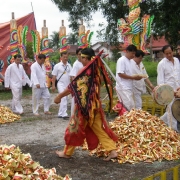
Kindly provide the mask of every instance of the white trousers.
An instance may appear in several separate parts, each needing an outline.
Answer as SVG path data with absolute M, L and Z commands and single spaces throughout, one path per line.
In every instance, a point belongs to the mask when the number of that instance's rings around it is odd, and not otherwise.
M 59 106 L 58 116 L 62 116 L 63 117 L 68 116 L 67 111 L 68 97 L 69 96 L 66 96 L 62 98 Z M 63 92 L 66 88 L 67 87 L 62 86 L 57 84 L 58 90 L 59 93 Z
M 50 103 L 50 95 L 49 91 L 47 87 L 41 88 L 37 88 L 33 87 L 32 90 L 32 106 L 33 112 L 34 114 L 38 114 L 39 104 L 40 99 L 43 98 L 44 104 L 44 112 L 45 112 L 49 111 Z
M 21 101 L 22 95 L 22 87 L 18 88 L 19 87 L 11 87 L 12 95 L 13 95 L 12 104 L 12 111 L 16 113 L 21 113 L 19 114 L 23 113 L 23 108 L 20 101 Z
M 160 119 L 164 121 L 165 124 L 170 127 L 176 131 L 178 131 L 177 126 L 177 120 L 173 117 L 171 109 L 172 103 L 173 105 L 174 100 L 167 106 L 166 111 L 163 116 L 160 117 Z
M 135 88 L 133 90 L 133 97 L 135 105 L 135 108 L 138 109 L 142 109 L 142 100 L 141 95 L 142 95 L 141 91 L 140 91 Z
M 117 93 L 118 97 L 119 100 L 123 102 L 123 104 L 128 110 L 129 111 L 133 108 L 135 108 L 135 105 L 133 97 L 133 93 L 131 89 L 124 89 L 116 88 Z

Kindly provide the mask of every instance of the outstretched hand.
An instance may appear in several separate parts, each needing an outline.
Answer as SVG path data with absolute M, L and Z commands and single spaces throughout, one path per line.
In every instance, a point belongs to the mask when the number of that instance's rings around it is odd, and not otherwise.
M 54 104 L 55 103 L 57 104 L 61 102 L 61 96 L 59 95 L 57 95 L 54 100 Z

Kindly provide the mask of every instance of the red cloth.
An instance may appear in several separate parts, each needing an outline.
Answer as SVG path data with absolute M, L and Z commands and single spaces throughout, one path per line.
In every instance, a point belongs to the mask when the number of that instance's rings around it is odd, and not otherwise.
M 124 113 L 128 111 L 126 107 L 124 106 L 122 102 L 118 101 L 116 105 L 112 108 L 115 112 L 117 112 L 119 116 L 123 115 Z
M 2 72 L 3 75 L 8 65 L 7 62 L 7 58 L 9 54 L 10 56 L 10 51 L 7 50 L 7 48 L 10 44 L 10 22 L 5 22 L 7 23 L 0 23 L 0 45 L 4 46 L 3 47 L 0 51 L 0 60 L 1 58 L 4 62 L 4 66 Z M 36 27 L 34 14 L 33 12 L 25 16 L 18 19 L 17 20 L 17 26 L 21 25 L 23 26 L 27 25 L 28 26 L 27 41 L 32 41 L 31 33 L 30 35 L 31 30 L 36 30 Z
M 65 135 L 65 139 L 66 145 L 77 146 L 81 146 L 84 142 L 85 137 L 88 145 L 88 149 L 91 150 L 95 149 L 98 146 L 99 142 L 98 138 L 91 128 L 87 122 L 86 128 L 85 126 L 86 120 L 81 113 L 81 111 L 78 111 L 76 107 L 75 113 L 71 118 L 71 119 L 67 128 L 66 127 Z M 93 121 L 97 121 L 101 120 L 102 122 L 102 127 L 104 130 L 112 140 L 117 141 L 118 139 L 117 135 L 116 135 L 108 125 L 107 121 L 105 119 L 104 114 L 102 108 L 101 108 L 97 111 L 99 111 L 101 115 L 101 119 L 96 119 Z M 95 111 L 94 113 L 96 113 Z

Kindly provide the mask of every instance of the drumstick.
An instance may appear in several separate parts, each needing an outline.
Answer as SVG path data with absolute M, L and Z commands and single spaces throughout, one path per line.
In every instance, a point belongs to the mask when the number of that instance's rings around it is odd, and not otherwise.
M 151 96 L 152 94 L 152 90 L 145 82 L 146 88 L 147 86 L 148 92 Z

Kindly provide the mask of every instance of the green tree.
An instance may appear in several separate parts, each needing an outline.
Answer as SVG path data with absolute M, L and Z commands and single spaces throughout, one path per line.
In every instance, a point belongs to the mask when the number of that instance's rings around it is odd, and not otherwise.
M 34 56 L 32 46 L 32 42 L 28 41 L 27 42 L 26 49 L 27 53 L 27 57 L 31 59 L 34 59 Z
M 69 15 L 70 27 L 74 29 L 73 30 L 77 31 L 79 26 L 78 21 L 80 19 L 82 19 L 88 23 L 92 18 L 93 13 L 97 11 L 100 11 L 108 22 L 108 26 L 106 27 L 105 28 L 105 32 L 98 36 L 103 36 L 103 40 L 108 38 L 112 41 L 109 43 L 114 44 L 119 41 L 117 26 L 117 20 L 120 18 L 125 18 L 126 15 L 128 15 L 129 10 L 128 6 L 124 6 L 124 0 L 52 0 L 58 7 L 60 11 L 64 11 L 69 13 Z M 144 6 L 144 12 L 147 13 L 150 6 Z M 150 4 L 148 1 L 148 5 L 154 4 L 153 3 L 157 0 L 148 0 L 152 3 Z M 152 7 L 156 9 L 154 5 Z
M 55 49 L 55 50 L 59 48 L 59 32 L 53 31 L 53 34 L 49 36 L 51 37 L 49 40 L 49 47 Z
M 56 4 L 60 11 L 68 12 L 69 14 L 70 27 L 77 32 L 79 25 L 77 20 L 82 19 L 88 23 L 92 18 L 92 14 L 97 11 L 101 12 L 108 23 L 108 25 L 105 32 L 100 32 L 99 37 L 106 39 L 109 37 L 112 45 L 119 41 L 118 35 L 117 24 L 117 20 L 120 18 L 124 18 L 128 15 L 129 11 L 129 7 L 125 4 L 126 0 L 50 0 Z M 178 18 L 180 11 L 180 1 L 160 0 L 146 0 L 140 4 L 141 8 L 141 16 L 148 14 L 156 16 L 153 22 L 153 34 L 156 36 L 160 36 L 165 35 L 165 37 L 170 43 L 174 45 L 179 38 L 180 40 L 180 34 L 178 33 L 180 25 L 180 18 Z
M 69 33 L 67 36 L 67 43 L 70 44 L 74 45 L 77 44 L 78 40 L 78 33 Z
M 157 12 L 154 12 L 156 18 L 155 18 L 154 22 L 153 29 L 155 36 L 160 35 L 158 36 L 162 36 L 164 35 L 166 40 L 172 45 L 176 45 L 177 40 L 180 40 L 180 18 L 178 17 L 180 14 L 180 1 L 179 1 L 160 0 L 158 2 Z

